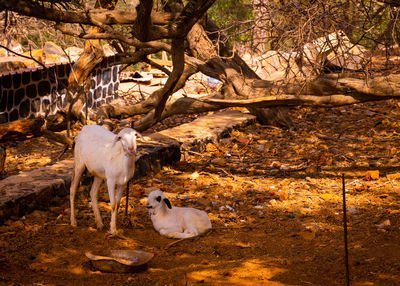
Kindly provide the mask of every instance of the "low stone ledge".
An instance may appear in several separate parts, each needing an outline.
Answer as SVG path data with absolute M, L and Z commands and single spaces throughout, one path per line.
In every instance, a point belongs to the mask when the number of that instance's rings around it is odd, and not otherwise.
M 147 141 L 138 143 L 138 154 L 136 162 L 136 169 L 134 178 L 138 178 L 150 174 L 159 172 L 163 166 L 168 165 L 180 160 L 181 155 L 180 148 L 182 146 L 186 149 L 201 151 L 208 142 L 213 142 L 227 135 L 233 129 L 253 123 L 256 120 L 254 116 L 237 111 L 224 111 L 200 117 L 189 123 L 156 133 L 149 135 Z M 67 159 L 59 162 L 53 165 L 43 167 L 16 175 L 12 176 L 0 181 L 0 224 L 12 216 L 21 216 L 36 209 L 46 209 L 58 197 L 63 197 L 68 196 L 73 166 L 73 159 Z

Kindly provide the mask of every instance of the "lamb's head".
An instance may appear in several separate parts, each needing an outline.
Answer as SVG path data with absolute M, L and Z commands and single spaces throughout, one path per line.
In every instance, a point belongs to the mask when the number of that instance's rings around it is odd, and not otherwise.
M 119 141 L 121 142 L 124 151 L 128 156 L 132 156 L 136 155 L 137 150 L 137 146 L 136 141 L 137 136 L 141 137 L 143 140 L 143 136 L 135 130 L 131 128 L 125 128 L 120 131 L 116 137 L 115 142 L 115 143 Z
M 171 204 L 167 197 L 159 190 L 155 190 L 149 193 L 147 201 L 146 206 L 149 210 L 150 214 L 154 214 L 156 212 L 161 209 L 165 209 L 166 207 L 170 209 L 172 208 Z

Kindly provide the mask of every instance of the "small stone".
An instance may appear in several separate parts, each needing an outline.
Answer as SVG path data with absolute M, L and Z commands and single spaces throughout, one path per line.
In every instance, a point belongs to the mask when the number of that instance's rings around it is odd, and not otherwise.
M 210 143 L 209 142 L 206 146 L 206 151 L 209 152 L 214 152 L 218 150 L 214 144 Z
M 192 180 L 196 180 L 199 176 L 199 173 L 196 171 L 194 172 L 190 175 L 190 177 Z
M 48 271 L 48 267 L 45 265 L 43 265 L 39 263 L 33 263 L 29 265 L 29 268 L 34 271 L 46 272 Z
M 390 226 L 391 224 L 390 220 L 388 219 L 385 220 L 379 224 L 378 224 L 375 226 L 379 229 L 384 229 Z
M 271 165 L 271 168 L 280 169 L 282 165 L 281 163 L 277 161 L 273 161 Z
M 352 215 L 359 213 L 359 212 L 358 208 L 354 207 L 351 207 L 347 209 L 347 212 Z
M 318 225 L 314 223 L 310 224 L 309 224 L 304 227 L 309 231 L 313 232 L 317 232 L 321 230 L 321 227 Z
M 226 205 L 225 208 L 231 211 L 235 210 L 234 209 L 234 208 L 228 205 Z
M 299 235 L 305 240 L 311 240 L 315 238 L 315 232 L 305 231 L 303 232 L 299 232 Z
M 372 171 L 367 171 L 365 175 L 365 179 L 369 181 L 374 180 L 378 180 L 379 178 L 379 170 L 374 170 Z

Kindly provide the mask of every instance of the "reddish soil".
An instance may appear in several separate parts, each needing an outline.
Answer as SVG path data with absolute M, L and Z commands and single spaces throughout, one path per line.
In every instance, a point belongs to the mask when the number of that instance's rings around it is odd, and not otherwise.
M 78 196 L 78 227 L 69 226 L 68 198 L 47 210 L 38 210 L 22 218 L 15 218 L 0 227 L 0 284 L 7 285 L 330 285 L 344 285 L 345 273 L 342 210 L 342 190 L 341 175 L 345 174 L 347 197 L 350 274 L 352 285 L 400 285 L 400 171 L 398 145 L 400 138 L 400 110 L 396 101 L 337 108 L 306 108 L 292 109 L 293 129 L 287 130 L 256 124 L 231 133 L 231 137 L 220 140 L 217 144 L 208 144 L 204 153 L 187 153 L 178 164 L 164 169 L 158 174 L 136 181 L 131 187 L 129 216 L 125 217 L 122 208 L 117 225 L 123 236 L 111 237 L 106 230 L 96 231 L 87 188 L 82 186 Z M 201 237 L 181 241 L 165 238 L 154 231 L 145 207 L 145 195 L 154 187 L 160 187 L 175 205 L 194 207 L 207 210 L 214 227 L 213 231 Z M 147 269 L 138 273 L 103 273 L 93 268 L 84 254 L 88 251 L 99 251 L 105 249 L 133 249 L 147 250 L 155 254 Z M 27 168 L 40 166 L 37 162 L 46 158 L 52 163 L 62 151 L 43 139 L 8 146 L 8 174 Z M 109 228 L 109 205 L 107 195 L 103 189 L 100 200 L 101 211 Z M 29 148 L 23 158 L 16 156 Z

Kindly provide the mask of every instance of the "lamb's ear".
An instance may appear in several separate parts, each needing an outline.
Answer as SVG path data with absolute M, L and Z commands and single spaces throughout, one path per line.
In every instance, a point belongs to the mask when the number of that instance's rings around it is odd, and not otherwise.
M 166 198 L 163 199 L 163 200 L 169 209 L 173 208 L 172 207 L 170 201 Z
M 161 202 L 161 196 L 159 196 L 155 199 L 159 202 Z

